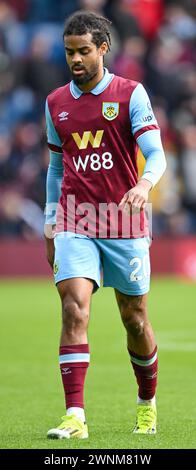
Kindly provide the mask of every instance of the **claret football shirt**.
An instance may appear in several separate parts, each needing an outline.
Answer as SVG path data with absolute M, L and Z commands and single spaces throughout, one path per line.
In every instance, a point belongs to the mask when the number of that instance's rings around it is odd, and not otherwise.
M 144 88 L 140 83 L 113 75 L 105 69 L 104 77 L 90 93 L 84 93 L 72 82 L 55 90 L 47 96 L 46 107 L 46 118 L 48 145 L 50 150 L 62 155 L 64 169 L 59 208 L 57 212 L 57 231 L 72 231 L 89 235 L 93 237 L 112 238 L 136 238 L 146 236 L 148 231 L 143 211 L 139 214 L 122 216 L 122 212 L 118 210 L 118 205 L 125 193 L 136 185 L 138 179 L 137 160 L 138 147 L 136 139 L 142 134 L 154 129 L 158 129 L 158 125 L 153 113 L 148 96 Z

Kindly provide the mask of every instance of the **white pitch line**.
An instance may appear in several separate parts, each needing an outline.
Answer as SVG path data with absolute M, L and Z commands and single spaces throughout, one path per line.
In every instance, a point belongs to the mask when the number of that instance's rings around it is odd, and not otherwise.
M 159 343 L 158 341 L 158 349 L 160 350 L 177 351 L 188 352 L 192 352 L 196 351 L 196 344 L 194 343 L 181 343 L 171 342 L 173 343 L 167 342 L 163 342 L 162 344 L 161 340 Z
M 175 351 L 190 352 L 195 352 L 196 350 L 196 342 L 193 335 L 193 330 L 177 330 L 173 331 L 162 331 L 156 332 L 156 337 L 158 345 L 158 348 L 161 350 Z

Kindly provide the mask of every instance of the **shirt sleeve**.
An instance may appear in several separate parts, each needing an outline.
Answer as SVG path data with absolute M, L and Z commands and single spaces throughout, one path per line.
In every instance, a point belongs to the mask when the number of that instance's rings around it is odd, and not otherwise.
M 132 132 L 136 140 L 140 135 L 150 130 L 159 129 L 159 127 L 153 112 L 151 105 L 150 100 L 147 93 L 145 89 L 141 83 L 139 83 L 134 90 L 132 94 L 130 99 L 129 110 Z
M 45 219 L 45 223 L 54 225 L 56 222 L 56 214 L 57 206 L 61 193 L 61 188 L 63 176 L 63 170 L 62 155 L 52 151 L 49 151 L 50 155 L 50 161 L 47 173 L 46 188 L 46 196 Z
M 56 153 L 62 153 L 62 143 L 58 134 L 54 126 L 50 112 L 48 105 L 48 101 L 46 100 L 45 110 L 46 126 L 46 130 L 48 146 L 50 150 Z
M 149 181 L 154 186 L 160 179 L 165 171 L 166 167 L 166 160 L 165 155 L 162 144 L 159 130 L 151 130 L 141 135 L 137 138 L 137 142 L 146 160 L 144 171 L 141 179 L 145 179 Z

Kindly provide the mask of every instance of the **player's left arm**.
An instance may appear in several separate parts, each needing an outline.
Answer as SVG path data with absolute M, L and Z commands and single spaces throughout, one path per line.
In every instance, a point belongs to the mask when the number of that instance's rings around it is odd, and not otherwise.
M 132 128 L 132 132 L 146 160 L 146 162 L 143 175 L 138 182 L 135 187 L 130 190 L 125 194 L 120 203 L 120 207 L 126 210 L 129 205 L 135 206 L 138 210 L 144 207 L 148 200 L 150 190 L 160 179 L 166 168 L 166 161 L 160 135 L 160 131 L 150 103 L 149 98 L 144 88 L 141 84 L 138 84 L 132 95 L 130 102 L 130 117 Z

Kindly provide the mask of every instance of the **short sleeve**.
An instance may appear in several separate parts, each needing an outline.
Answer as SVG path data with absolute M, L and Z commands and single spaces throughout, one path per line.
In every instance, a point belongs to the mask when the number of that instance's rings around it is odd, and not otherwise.
M 131 96 L 129 107 L 129 111 L 132 130 L 132 132 L 136 140 L 142 133 L 149 131 L 147 130 L 159 129 L 158 124 L 153 112 L 149 97 L 143 85 L 139 83 L 134 90 Z
M 53 123 L 48 104 L 47 100 L 46 99 L 45 110 L 46 124 L 46 128 L 47 140 L 49 149 L 53 151 L 53 152 L 62 153 L 62 143 L 56 130 Z

